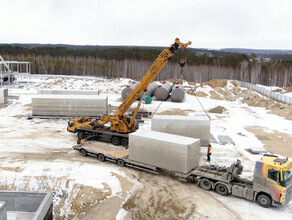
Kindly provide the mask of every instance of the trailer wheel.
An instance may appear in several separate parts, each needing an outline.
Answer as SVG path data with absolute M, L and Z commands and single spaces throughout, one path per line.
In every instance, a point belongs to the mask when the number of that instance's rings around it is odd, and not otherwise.
M 121 139 L 121 145 L 126 146 L 128 145 L 128 138 L 125 137 Z
M 261 206 L 265 208 L 267 208 L 271 206 L 271 198 L 268 196 L 264 194 L 260 194 L 262 195 L 259 195 L 257 199 L 257 203 Z
M 81 155 L 85 157 L 86 155 L 87 157 L 87 151 L 85 149 L 81 149 L 80 152 Z
M 227 189 L 226 185 L 219 183 L 217 184 L 215 189 L 217 193 L 223 196 L 226 196 L 228 193 L 228 187 Z
M 105 156 L 104 155 L 100 153 L 100 154 L 97 155 L 98 160 L 102 162 L 106 161 L 105 160 Z
M 124 160 L 120 159 L 118 159 L 117 162 L 117 164 L 121 167 L 125 166 L 125 164 Z
M 120 138 L 116 136 L 113 136 L 112 139 L 112 144 L 115 145 L 120 145 Z
M 209 190 L 212 188 L 212 185 L 209 179 L 203 178 L 200 182 L 200 187 L 203 189 L 208 191 Z

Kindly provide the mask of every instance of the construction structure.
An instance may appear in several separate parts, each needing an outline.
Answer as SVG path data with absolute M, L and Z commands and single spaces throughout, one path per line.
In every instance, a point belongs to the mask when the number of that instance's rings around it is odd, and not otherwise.
M 90 117 L 108 113 L 108 97 L 105 95 L 101 95 L 97 96 L 93 95 L 61 95 L 42 94 L 32 97 L 32 116 L 49 116 L 70 117 L 81 116 L 81 115 Z
M 194 138 L 200 139 L 201 145 L 207 147 L 210 142 L 210 118 L 206 115 L 201 114 L 197 114 L 194 116 L 170 115 L 154 115 L 151 121 L 151 130 L 156 131 L 162 132 L 189 137 Z
M 33 220 L 53 220 L 53 200 L 52 193 L 42 192 L 33 192 L 11 191 L 0 191 L 0 220 Z
M 5 61 L 1 55 L 0 56 L 0 86 L 2 86 L 5 84 L 9 85 L 16 81 L 18 84 L 22 82 L 30 82 L 31 78 L 31 69 L 30 62 L 16 61 Z

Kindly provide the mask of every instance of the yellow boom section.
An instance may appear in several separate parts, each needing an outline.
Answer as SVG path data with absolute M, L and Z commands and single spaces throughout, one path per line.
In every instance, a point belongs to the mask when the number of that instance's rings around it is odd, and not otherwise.
M 168 49 L 165 49 L 160 53 L 158 57 L 151 66 L 139 84 L 136 86 L 132 92 L 124 101 L 120 106 L 117 112 L 116 111 L 115 117 L 119 118 L 124 115 L 124 114 L 130 107 L 135 101 L 143 91 L 147 90 L 148 87 L 151 82 L 155 77 L 168 62 L 170 57 L 174 55 L 175 50 L 177 50 L 179 46 L 182 47 L 186 47 L 191 44 L 191 41 L 185 44 L 180 42 L 180 41 L 177 37 L 174 44 Z

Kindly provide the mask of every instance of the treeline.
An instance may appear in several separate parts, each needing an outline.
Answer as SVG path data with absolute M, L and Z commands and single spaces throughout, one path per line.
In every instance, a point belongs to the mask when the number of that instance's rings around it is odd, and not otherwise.
M 71 49 L 64 47 L 45 47 L 29 48 L 7 45 L 2 45 L 0 48 L 0 54 L 7 60 L 19 60 L 31 62 L 31 74 L 38 74 L 75 75 L 97 76 L 106 78 L 121 77 L 126 77 L 139 80 L 157 57 L 161 50 L 153 48 L 132 48 L 128 47 L 122 48 L 80 49 Z M 291 86 L 292 76 L 292 60 L 266 62 L 257 60 L 255 55 L 250 57 L 243 54 L 224 54 L 221 56 L 213 56 L 206 52 L 201 55 L 197 55 L 193 50 L 183 49 L 179 49 L 176 54 L 158 75 L 155 80 L 163 80 L 171 78 L 175 78 L 179 76 L 181 69 L 178 63 L 180 58 L 186 59 L 187 63 L 184 68 L 184 75 L 179 77 L 192 81 L 207 81 L 213 79 L 234 79 L 266 85 Z

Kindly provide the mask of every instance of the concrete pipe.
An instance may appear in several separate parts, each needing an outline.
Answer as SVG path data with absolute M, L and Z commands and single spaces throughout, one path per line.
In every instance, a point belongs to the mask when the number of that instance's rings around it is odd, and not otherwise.
M 123 99 L 125 100 L 130 94 L 132 91 L 138 84 L 137 82 L 133 82 L 129 85 L 128 85 L 122 90 L 122 94 L 121 94 Z M 138 100 L 142 98 L 142 93 L 138 98 Z
M 152 97 L 153 96 L 155 92 L 158 87 L 159 86 L 155 83 L 153 82 L 149 84 L 147 91 L 145 95 L 145 96 L 148 95 Z
M 171 100 L 175 102 L 182 102 L 185 96 L 184 88 L 182 84 L 178 83 L 174 85 L 172 91 L 171 96 Z
M 166 100 L 168 97 L 172 89 L 172 84 L 167 82 L 164 82 L 162 85 L 158 86 L 158 87 L 155 92 L 155 94 L 154 94 L 157 100 L 162 101 Z

